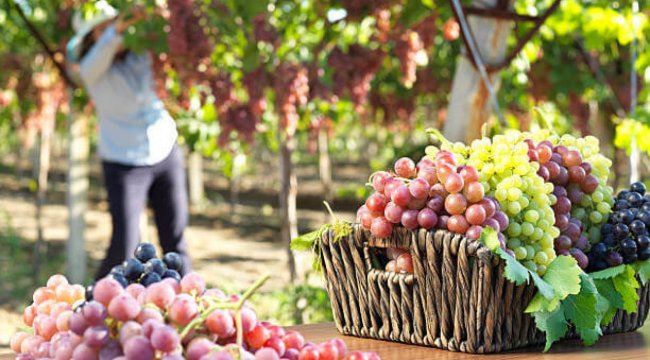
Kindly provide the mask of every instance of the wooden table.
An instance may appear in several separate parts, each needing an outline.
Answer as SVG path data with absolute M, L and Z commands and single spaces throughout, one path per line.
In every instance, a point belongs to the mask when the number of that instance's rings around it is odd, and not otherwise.
M 650 322 L 637 332 L 604 336 L 592 347 L 586 348 L 581 345 L 579 341 L 565 341 L 555 344 L 550 352 L 545 354 L 541 352 L 541 348 L 531 348 L 507 353 L 484 355 L 475 355 L 445 351 L 431 348 L 343 336 L 340 335 L 332 323 L 289 327 L 291 329 L 300 331 L 308 341 L 319 343 L 336 337 L 343 338 L 351 350 L 375 351 L 385 360 L 486 360 L 501 359 L 506 360 L 529 359 L 548 359 L 557 360 L 562 359 L 579 360 L 596 359 L 619 360 L 627 359 L 650 360 Z M 0 360 L 8 360 L 14 357 L 9 354 L 0 355 Z

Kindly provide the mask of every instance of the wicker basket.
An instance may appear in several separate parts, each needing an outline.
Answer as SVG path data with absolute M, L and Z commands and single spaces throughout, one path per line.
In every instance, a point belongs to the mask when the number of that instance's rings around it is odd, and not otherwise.
M 420 345 L 471 353 L 485 353 L 498 352 L 544 343 L 544 334 L 537 331 L 533 319 L 523 311 L 536 292 L 533 285 L 516 286 L 503 277 L 503 262 L 478 242 L 443 230 L 431 231 L 421 230 L 414 232 L 398 227 L 388 239 L 376 239 L 356 225 L 352 235 L 334 243 L 332 230 L 325 232 L 321 239 L 323 267 L 336 325 L 341 334 Z M 370 247 L 400 247 L 409 249 L 413 258 L 414 274 L 398 274 L 373 268 L 370 253 Z M 635 314 L 617 313 L 613 322 L 603 330 L 604 334 L 631 331 L 641 327 L 648 313 L 649 287 L 645 286 L 640 291 L 640 310 Z

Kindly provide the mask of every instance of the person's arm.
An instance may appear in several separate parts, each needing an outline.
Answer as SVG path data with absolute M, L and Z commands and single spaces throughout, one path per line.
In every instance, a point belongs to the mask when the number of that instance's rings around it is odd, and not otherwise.
M 117 24 L 112 24 L 107 27 L 98 40 L 92 47 L 88 53 L 83 57 L 80 63 L 80 74 L 85 83 L 89 84 L 98 80 L 110 67 L 116 54 L 120 48 L 123 42 L 123 36 L 117 29 Z
M 123 42 L 123 37 L 122 33 L 132 25 L 144 18 L 144 11 L 139 6 L 133 9 L 130 19 L 125 19 L 120 17 L 112 24 L 107 27 L 95 44 L 81 61 L 80 66 L 80 74 L 85 83 L 91 83 L 97 80 L 110 68 L 115 56 L 120 49 Z

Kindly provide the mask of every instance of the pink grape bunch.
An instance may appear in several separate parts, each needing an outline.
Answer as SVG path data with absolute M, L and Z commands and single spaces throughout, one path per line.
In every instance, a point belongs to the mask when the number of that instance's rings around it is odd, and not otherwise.
M 505 249 L 505 238 L 501 232 L 508 227 L 509 221 L 507 215 L 500 210 L 500 204 L 495 199 L 485 196 L 484 186 L 479 180 L 479 174 L 474 167 L 466 165 L 459 166 L 452 152 L 441 149 L 436 155 L 434 160 L 425 157 L 416 164 L 409 158 L 400 158 L 395 163 L 393 172 L 380 171 L 372 175 L 372 186 L 375 192 L 368 197 L 364 205 L 360 207 L 357 213 L 357 221 L 377 238 L 384 238 L 390 236 L 395 226 L 402 226 L 410 230 L 423 229 L 442 229 L 465 235 L 471 239 L 478 239 L 484 227 L 490 226 L 498 232 L 501 244 Z
M 386 248 L 386 256 L 388 260 L 385 266 L 385 271 L 391 272 L 406 273 L 413 273 L 413 262 L 412 257 L 408 249 L 398 248 Z
M 375 360 L 380 358 L 374 353 L 349 352 L 343 340 L 335 339 L 318 345 L 306 342 L 302 335 L 266 321 L 259 321 L 254 310 L 245 303 L 246 298 L 235 295 L 228 295 L 216 288 L 207 288 L 205 281 L 199 274 L 191 272 L 185 275 L 180 282 L 172 278 L 166 278 L 147 287 L 135 282 L 125 288 L 115 279 L 108 277 L 97 282 L 93 289 L 93 300 L 84 302 L 84 288 L 80 285 L 70 285 L 63 275 L 53 275 L 45 286 L 36 290 L 33 297 L 34 303 L 25 309 L 23 322 L 33 330 L 29 332 L 20 331 L 13 335 L 10 344 L 18 359 L 92 360 L 101 359 L 174 360 L 178 359 L 201 360 L 253 359 L 258 360 L 332 360 Z M 237 315 L 242 321 L 237 325 Z M 243 343 L 236 342 L 241 336 Z M 235 308 L 233 304 L 242 305 Z
M 554 239 L 554 249 L 558 255 L 573 256 L 583 270 L 590 264 L 586 253 L 590 246 L 588 238 L 583 234 L 585 227 L 582 221 L 572 215 L 572 210 L 581 204 L 586 196 L 593 194 L 598 189 L 599 183 L 597 177 L 591 174 L 592 168 L 591 163 L 583 161 L 581 153 L 577 150 L 573 150 L 563 145 L 554 146 L 551 141 L 545 140 L 536 145 L 532 139 L 526 139 L 525 143 L 529 146 L 528 155 L 530 160 L 541 163 L 537 174 L 547 182 L 553 183 L 554 204 L 552 206 L 555 217 L 555 225 L 560 231 L 560 235 Z

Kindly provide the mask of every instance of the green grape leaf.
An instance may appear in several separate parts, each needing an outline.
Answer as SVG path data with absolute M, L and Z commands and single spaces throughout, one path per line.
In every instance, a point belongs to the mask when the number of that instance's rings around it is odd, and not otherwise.
M 513 257 L 500 248 L 500 243 L 498 239 L 496 231 L 490 227 L 486 227 L 481 233 L 480 240 L 486 247 L 503 259 L 506 265 L 504 271 L 504 275 L 509 281 L 513 282 L 517 285 L 520 285 L 524 283 L 528 283 L 530 271 Z
M 566 333 L 568 329 L 568 325 L 562 309 L 559 308 L 552 312 L 535 312 L 533 315 L 537 328 L 544 332 L 546 336 L 546 342 L 544 352 L 548 351 L 554 342 L 562 338 Z
M 296 251 L 312 251 L 315 243 L 319 240 L 319 238 L 322 233 L 322 228 L 302 235 L 293 239 L 290 245 L 291 250 Z
M 625 270 L 626 265 L 623 264 L 618 266 L 609 268 L 600 271 L 589 273 L 590 277 L 595 280 L 606 279 L 613 278 L 623 273 Z
M 544 298 L 549 299 L 553 299 L 555 296 L 555 292 L 552 285 L 547 282 L 540 277 L 536 272 L 530 272 L 531 275 L 533 279 L 534 284 L 537 286 L 538 292 L 538 293 L 543 295 Z
M 573 257 L 569 256 L 558 256 L 548 265 L 547 270 L 543 277 L 544 280 L 551 285 L 555 292 L 555 296 L 561 300 L 572 294 L 578 294 L 580 291 L 580 284 L 581 280 L 580 275 L 582 271 Z
M 606 279 L 595 279 L 594 282 L 597 288 L 599 294 L 607 303 L 608 307 L 604 313 L 600 323 L 605 326 L 611 322 L 617 310 L 618 309 L 622 309 L 624 304 L 622 297 L 616 290 L 613 283 L 612 278 Z
M 634 267 L 637 273 L 638 274 L 642 284 L 645 285 L 648 281 L 649 278 L 650 280 L 650 260 L 645 260 L 647 261 L 637 261 L 634 265 Z
M 574 295 L 570 295 L 562 302 L 562 306 L 566 319 L 572 323 L 585 344 L 590 345 L 594 343 L 601 334 L 600 326 L 601 320 L 608 307 L 606 300 L 598 295 L 596 286 L 591 278 L 583 272 L 580 276 L 581 283 L 580 292 Z
M 637 290 L 639 288 L 639 284 L 636 279 L 634 269 L 630 266 L 626 266 L 624 272 L 612 279 L 616 291 L 622 296 L 623 304 L 623 309 L 629 313 L 636 312 L 637 308 L 638 295 Z

